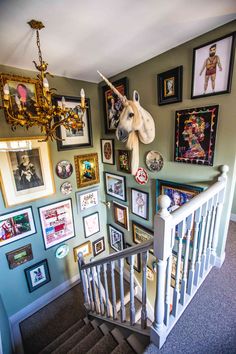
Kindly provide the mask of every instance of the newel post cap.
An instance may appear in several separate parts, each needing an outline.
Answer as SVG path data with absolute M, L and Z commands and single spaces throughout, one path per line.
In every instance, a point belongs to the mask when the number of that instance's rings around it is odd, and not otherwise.
M 170 214 L 168 210 L 169 206 L 170 208 L 171 202 L 171 198 L 170 200 L 169 196 L 165 195 L 160 195 L 158 198 L 158 203 L 160 207 L 159 211 L 158 212 L 159 215 L 162 216 L 166 216 Z

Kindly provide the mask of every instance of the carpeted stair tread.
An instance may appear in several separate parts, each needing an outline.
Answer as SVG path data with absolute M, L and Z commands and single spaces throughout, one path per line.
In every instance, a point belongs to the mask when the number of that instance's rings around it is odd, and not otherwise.
M 98 327 L 91 332 L 68 352 L 68 354 L 85 354 L 103 337 L 103 334 L 99 328 Z
M 77 332 L 74 334 L 61 345 L 55 350 L 51 353 L 54 354 L 66 354 L 76 345 L 88 335 L 94 328 L 91 324 L 92 323 L 89 323 L 84 326 Z
M 111 353 L 112 354 L 135 354 L 135 352 L 131 347 L 126 341 L 127 340 L 123 340 Z
M 139 321 L 141 317 L 142 303 L 135 297 L 134 296 L 135 313 L 135 322 L 137 322 Z M 125 306 L 126 317 L 126 321 L 130 321 L 130 302 L 128 302 Z M 121 312 L 120 310 L 118 313 L 118 318 L 120 318 Z
M 118 344 L 110 333 L 108 333 L 100 339 L 101 340 L 86 353 L 88 354 L 110 354 L 115 348 Z
M 69 328 L 52 342 L 39 353 L 40 354 L 50 354 L 68 339 L 74 334 L 82 328 L 85 324 L 83 320 L 80 320 L 77 322 Z

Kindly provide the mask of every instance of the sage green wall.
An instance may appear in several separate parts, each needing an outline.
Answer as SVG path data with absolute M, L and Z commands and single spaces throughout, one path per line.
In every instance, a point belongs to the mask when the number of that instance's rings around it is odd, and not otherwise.
M 59 261 L 55 256 L 56 246 L 45 251 L 38 214 L 38 207 L 68 198 L 60 193 L 60 186 L 65 180 L 60 179 L 54 174 L 56 162 L 65 159 L 70 161 L 74 168 L 74 156 L 87 153 L 98 152 L 100 162 L 100 126 L 99 122 L 100 116 L 100 103 L 98 99 L 98 86 L 96 84 L 58 77 L 56 77 L 50 80 L 51 87 L 56 87 L 59 94 L 79 97 L 81 87 L 85 88 L 86 95 L 90 100 L 93 137 L 93 147 L 82 149 L 70 150 L 58 152 L 56 142 L 50 143 L 50 148 L 52 157 L 53 169 L 56 187 L 56 193 L 52 196 L 48 198 L 43 198 L 31 203 L 27 203 L 13 208 L 5 208 L 1 193 L 0 194 L 0 214 L 32 205 L 37 230 L 36 234 L 7 245 L 0 248 L 0 264 L 1 274 L 0 291 L 8 316 L 10 316 L 65 281 L 78 274 L 77 264 L 74 261 L 72 248 L 88 240 L 91 242 L 105 234 L 105 229 L 106 211 L 103 203 L 99 206 L 98 210 L 100 214 L 101 230 L 99 234 L 94 235 L 87 239 L 84 238 L 82 215 L 77 210 L 75 196 L 75 191 L 77 191 L 75 170 L 69 179 L 73 185 L 73 191 L 71 195 L 73 206 L 75 229 L 76 237 L 65 242 L 70 246 L 70 254 L 65 258 Z M 28 290 L 24 273 L 24 269 L 45 258 L 49 259 L 48 260 L 51 277 L 52 281 L 30 294 Z M 12 270 L 9 270 L 5 254 L 10 251 L 29 243 L 32 244 L 34 259 L 31 261 Z M 0 133 L 0 138 L 8 137 L 31 136 L 39 135 L 40 131 L 36 129 L 32 129 L 28 132 L 21 128 L 17 128 L 16 132 L 12 132 L 6 123 L 3 112 L 1 110 L 0 115 L 1 128 Z M 35 77 L 35 72 L 24 71 L 10 67 L 0 66 L 0 72 L 16 74 L 29 77 Z M 100 185 L 100 199 L 104 201 L 103 187 L 103 182 Z M 100 175 L 102 180 L 103 176 L 102 171 L 103 166 L 100 163 Z M 88 212 L 83 212 L 83 216 L 91 213 L 90 209 Z
M 1 296 L 0 297 L 0 343 L 2 340 L 2 346 L 3 354 L 12 354 L 11 337 L 8 319 L 3 302 Z M 0 354 L 1 352 L 1 342 L 0 344 Z
M 235 189 L 234 196 L 232 209 L 232 213 L 235 214 L 236 214 L 236 187 Z
M 130 213 L 131 222 L 134 220 L 147 227 L 153 228 L 153 219 L 155 207 L 155 181 L 157 178 L 184 183 L 199 184 L 204 186 L 217 177 L 219 173 L 218 166 L 226 163 L 229 167 L 227 192 L 226 195 L 226 201 L 223 212 L 223 220 L 229 215 L 232 204 L 232 199 L 235 183 L 235 165 L 236 143 L 235 135 L 236 129 L 235 109 L 236 93 L 236 60 L 234 64 L 234 78 L 231 93 L 209 97 L 202 98 L 191 100 L 191 80 L 193 48 L 211 41 L 236 30 L 236 20 L 164 53 L 148 61 L 134 67 L 112 78 L 113 81 L 124 77 L 128 77 L 130 90 L 129 89 L 130 98 L 134 89 L 138 90 L 141 98 L 141 104 L 145 109 L 151 113 L 154 118 L 156 126 L 156 139 L 149 145 L 140 144 L 140 166 L 145 167 L 145 157 L 147 152 L 151 150 L 157 150 L 163 155 L 164 161 L 164 167 L 159 173 L 149 173 L 149 181 L 144 187 L 137 184 L 132 176 L 126 174 L 128 200 L 125 204 L 131 206 L 130 193 L 131 186 L 149 192 L 150 198 L 149 221 L 146 221 Z M 175 111 L 180 109 L 205 106 L 219 103 L 219 116 L 216 141 L 214 167 L 193 165 L 173 162 L 175 123 Z M 183 102 L 162 106 L 158 106 L 157 101 L 157 74 L 181 65 L 183 65 Z M 218 256 L 224 252 L 225 242 L 225 232 L 228 225 L 222 222 L 221 227 L 218 251 Z M 132 231 L 121 230 L 125 232 L 125 241 L 132 243 Z M 108 222 L 115 226 L 112 211 L 108 212 Z M 106 165 L 105 170 L 116 173 L 116 167 Z M 115 150 L 126 147 L 115 140 Z M 120 176 L 125 174 L 119 172 Z M 106 136 L 103 130 L 103 136 Z

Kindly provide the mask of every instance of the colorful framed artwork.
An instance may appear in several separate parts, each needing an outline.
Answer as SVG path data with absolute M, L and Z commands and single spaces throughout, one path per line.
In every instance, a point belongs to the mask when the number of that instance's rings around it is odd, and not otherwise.
M 129 230 L 129 211 L 128 207 L 123 205 L 116 202 L 113 202 L 114 218 L 115 223 L 124 228 L 128 230 Z
M 92 129 L 91 122 L 90 105 L 90 101 L 87 97 L 85 100 L 86 110 L 82 118 L 83 126 L 81 129 L 74 129 L 72 128 L 68 130 L 61 126 L 57 127 L 57 135 L 60 140 L 57 140 L 57 147 L 58 151 L 65 150 L 82 148 L 94 146 L 92 144 Z M 65 105 L 79 115 L 82 113 L 80 107 L 78 106 L 81 102 L 81 98 L 68 96 L 63 96 L 65 99 Z M 55 106 L 56 105 L 62 106 L 62 96 L 56 95 L 53 98 Z M 57 122 L 59 121 L 59 117 L 56 117 L 55 120 Z
M 99 183 L 100 179 L 99 174 L 98 153 L 93 153 L 89 154 L 76 156 L 74 157 L 75 163 L 76 174 L 77 186 L 79 188 L 88 186 Z
M 18 109 L 15 99 L 16 95 L 23 105 L 33 116 L 37 117 L 35 105 L 40 103 L 41 94 L 41 90 L 38 79 L 31 78 L 2 73 L 0 76 L 2 101 L 3 101 L 4 93 L 3 89 L 5 84 L 8 84 L 10 93 L 10 99 L 9 103 L 14 112 L 17 113 Z M 6 121 L 8 118 L 6 115 Z
M 182 101 L 182 93 L 183 71 L 183 66 L 180 66 L 175 68 L 159 74 L 157 75 L 158 97 L 158 105 L 162 105 L 180 102 Z
M 149 194 L 146 192 L 140 190 L 134 189 L 136 188 L 131 188 L 131 212 L 136 215 L 146 220 L 150 219 L 149 218 Z
M 105 183 L 105 190 L 107 195 L 114 197 L 121 200 L 126 201 L 126 178 L 123 176 L 118 175 L 106 172 L 104 172 L 105 179 L 104 177 Z
M 234 32 L 198 47 L 193 50 L 192 84 L 191 98 L 196 98 L 228 93 L 231 91 L 235 45 L 235 32 Z
M 101 148 L 102 162 L 106 164 L 114 165 L 115 161 L 114 146 L 114 139 L 101 139 Z
M 99 192 L 98 188 L 93 188 L 85 190 L 84 190 L 80 192 L 76 192 L 76 198 L 78 207 L 80 211 L 85 211 L 83 210 L 89 209 L 98 205 L 99 201 Z
M 10 269 L 13 269 L 33 259 L 33 256 L 31 244 L 28 244 L 24 246 L 14 250 L 7 253 L 6 252 L 6 256 L 8 263 Z
M 35 234 L 36 230 L 33 216 L 32 207 L 26 208 L 3 214 L 0 214 L 0 247 L 28 236 Z
M 114 133 L 119 123 L 119 118 L 121 113 L 123 109 L 123 105 L 121 101 L 117 95 L 113 92 L 110 87 L 106 85 L 106 86 L 102 87 L 103 97 L 104 114 L 105 120 L 105 131 L 107 134 L 112 133 Z M 118 80 L 112 83 L 115 87 L 122 95 L 127 97 L 128 95 L 128 80 L 125 76 L 124 78 Z
M 156 182 L 156 212 L 158 212 L 159 208 L 158 201 L 158 197 L 163 194 L 168 195 L 171 201 L 171 205 L 168 209 L 169 212 L 172 212 L 179 208 L 180 206 L 184 204 L 190 200 L 195 196 L 204 190 L 204 188 L 196 186 L 194 186 L 167 181 L 157 179 Z
M 118 170 L 125 173 L 131 173 L 131 151 L 127 150 L 118 150 L 117 153 L 118 154 L 117 165 Z
M 11 207 L 19 204 L 28 202 L 51 195 L 55 192 L 55 188 L 52 169 L 49 147 L 49 143 L 44 142 L 37 141 L 43 138 L 39 136 L 37 137 L 10 139 L 0 139 L 0 178 L 3 196 L 6 207 Z M 5 147 L 7 151 L 3 151 Z
M 124 249 L 124 233 L 121 231 L 117 229 L 111 225 L 108 225 L 109 235 L 110 247 L 114 249 L 114 250 L 118 252 Z
M 29 267 L 24 270 L 26 278 L 29 291 L 30 292 L 32 292 L 36 290 L 47 283 L 51 281 L 49 270 L 47 259 L 45 259 Z
M 93 250 L 94 256 L 96 256 L 105 251 L 105 244 L 104 237 L 101 238 L 93 242 Z
M 50 248 L 71 238 L 75 237 L 74 223 L 73 218 L 72 203 L 71 199 L 65 199 L 65 200 L 57 202 L 44 206 L 38 208 L 41 224 L 45 248 L 46 249 Z
M 135 254 L 134 261 L 134 269 L 138 272 L 140 273 L 141 271 L 141 257 L 140 252 L 139 254 Z M 132 245 L 128 243 L 126 243 L 125 245 L 125 249 L 126 248 L 132 247 Z M 126 261 L 129 266 L 130 264 L 130 257 L 126 257 Z
M 100 230 L 99 213 L 97 212 L 94 213 L 83 217 L 84 230 L 86 238 L 91 236 L 99 232 Z
M 132 224 L 133 238 L 133 242 L 137 244 L 151 240 L 153 240 L 154 235 L 153 231 L 133 221 Z M 153 253 L 153 250 L 151 248 L 150 253 L 154 254 Z
M 62 179 L 66 179 L 70 177 L 73 172 L 73 168 L 72 164 L 68 161 L 66 160 L 62 160 L 56 164 L 56 168 L 55 170 L 58 177 Z
M 89 241 L 86 242 L 78 246 L 73 248 L 74 259 L 76 263 L 78 260 L 78 255 L 80 252 L 82 253 L 84 257 L 92 255 L 92 251 L 91 242 Z
M 181 162 L 193 164 L 213 166 L 215 147 L 218 114 L 219 106 L 217 105 L 205 107 L 188 109 L 176 111 L 175 128 L 175 145 L 174 160 L 177 162 Z

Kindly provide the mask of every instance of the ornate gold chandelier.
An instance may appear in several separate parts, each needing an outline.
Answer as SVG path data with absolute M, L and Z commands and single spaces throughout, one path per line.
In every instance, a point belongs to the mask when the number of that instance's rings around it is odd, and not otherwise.
M 81 130 L 84 127 L 83 116 L 86 110 L 85 98 L 85 94 L 83 89 L 80 90 L 81 101 L 74 109 L 66 107 L 65 99 L 63 96 L 60 104 L 54 106 L 52 99 L 54 89 L 50 89 L 47 77 L 49 75 L 53 77 L 47 70 L 48 64 L 43 60 L 40 45 L 40 41 L 39 32 L 44 26 L 42 22 L 34 20 L 32 20 L 28 23 L 32 29 L 36 30 L 36 42 L 38 49 L 39 63 L 33 62 L 36 68 L 39 72 L 37 78 L 40 89 L 40 96 L 38 102 L 34 103 L 36 114 L 31 113 L 16 94 L 14 98 L 15 102 L 14 109 L 11 103 L 12 98 L 9 87 L 7 83 L 4 86 L 3 106 L 0 107 L 1 108 L 5 109 L 7 123 L 11 125 L 12 130 L 15 130 L 18 125 L 28 129 L 34 126 L 37 126 L 41 128 L 41 132 L 45 135 L 45 139 L 42 140 L 46 142 L 49 138 L 52 140 L 61 140 L 57 135 L 57 131 L 58 127 L 63 126 L 66 130 L 75 129 Z

